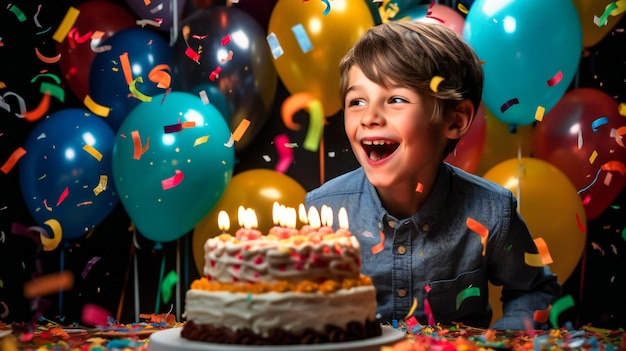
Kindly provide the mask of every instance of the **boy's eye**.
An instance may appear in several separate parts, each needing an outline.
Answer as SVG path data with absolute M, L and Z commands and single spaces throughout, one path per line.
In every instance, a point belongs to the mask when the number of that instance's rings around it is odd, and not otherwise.
M 389 99 L 389 103 L 405 103 L 409 101 L 405 99 L 400 97 L 393 97 Z
M 349 101 L 348 106 L 362 106 L 366 104 L 361 100 L 355 99 L 354 99 Z

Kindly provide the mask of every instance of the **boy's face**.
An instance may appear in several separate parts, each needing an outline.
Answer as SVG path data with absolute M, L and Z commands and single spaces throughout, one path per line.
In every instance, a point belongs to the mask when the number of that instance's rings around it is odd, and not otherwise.
M 348 91 L 345 98 L 345 129 L 355 156 L 365 171 L 370 182 L 377 188 L 393 187 L 398 185 L 415 186 L 419 183 L 430 184 L 436 175 L 442 161 L 443 153 L 447 140 L 444 130 L 444 124 L 435 124 L 430 121 L 435 100 L 431 97 L 420 95 L 412 89 L 400 86 L 381 86 L 369 80 L 358 66 L 353 66 L 349 72 Z

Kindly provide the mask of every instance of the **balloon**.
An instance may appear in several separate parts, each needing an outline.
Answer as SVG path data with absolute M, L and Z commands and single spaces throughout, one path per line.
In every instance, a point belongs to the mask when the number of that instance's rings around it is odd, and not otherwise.
M 224 194 L 216 206 L 195 226 L 193 234 L 193 253 L 196 266 L 201 276 L 203 275 L 204 259 L 204 243 L 207 239 L 219 234 L 217 218 L 220 211 L 226 211 L 229 215 L 231 222 L 231 233 L 236 231 L 234 224 L 238 223 L 238 210 L 239 206 L 253 209 L 257 215 L 259 231 L 267 233 L 274 224 L 272 220 L 272 211 L 273 203 L 277 202 L 288 207 L 298 208 L 299 204 L 304 203 L 306 191 L 298 182 L 286 175 L 273 170 L 260 168 L 244 171 L 233 176 Z
M 522 158 L 506 160 L 496 165 L 485 174 L 484 178 L 495 182 L 507 188 L 515 194 L 518 200 L 519 212 L 524 219 L 531 233 L 535 239 L 542 238 L 545 242 L 553 262 L 549 264 L 550 268 L 557 276 L 558 281 L 563 284 L 578 265 L 586 243 L 586 219 L 585 212 L 576 190 L 565 174 L 547 162 L 536 158 L 522 157 Z M 500 298 L 501 287 L 490 286 L 489 294 L 489 300 L 494 312 L 493 320 L 497 319 L 501 314 L 501 305 Z
M 39 226 L 51 228 L 50 233 L 55 231 L 54 226 L 49 225 L 49 220 L 56 220 L 60 226 L 62 239 L 76 239 L 93 229 L 111 213 L 119 201 L 112 179 L 111 161 L 114 139 L 114 133 L 101 117 L 94 115 L 83 109 L 71 108 L 58 111 L 39 121 L 29 135 L 24 144 L 24 148 L 27 152 L 19 161 L 19 181 L 22 195 L 30 213 Z
M 396 20 L 402 20 L 408 17 L 408 20 L 413 21 L 436 23 L 441 24 L 451 29 L 460 35 L 462 35 L 465 21 L 464 17 L 458 12 L 452 8 L 442 4 L 433 3 L 432 5 L 418 5 L 399 12 L 394 18 Z
M 265 32 L 253 18 L 242 10 L 233 7 L 217 6 L 200 10 L 187 17 L 181 24 L 181 31 L 173 48 L 174 56 L 174 89 L 189 92 L 196 90 L 197 86 L 209 84 L 219 88 L 228 105 L 229 115 L 229 127 L 234 131 L 245 118 L 251 123 L 240 140 L 235 143 L 236 153 L 246 148 L 262 128 L 266 121 L 275 95 L 278 78 L 276 71 L 271 62 L 271 56 L 265 38 Z M 196 58 L 186 55 L 190 51 L 200 55 Z
M 486 131 L 486 117 L 484 113 L 484 105 L 480 103 L 477 113 L 469 130 L 458 143 L 454 151 L 446 157 L 445 161 L 470 173 L 474 173 L 476 170 L 479 164 L 485 143 Z
M 61 55 L 58 64 L 68 86 L 81 102 L 89 92 L 89 78 L 91 66 L 96 54 L 91 45 L 97 46 L 95 40 L 90 39 L 91 35 L 97 32 L 102 32 L 101 42 L 105 41 L 120 30 L 136 26 L 135 17 L 123 7 L 113 2 L 101 0 L 93 0 L 78 4 L 75 8 L 81 12 L 73 26 L 74 32 L 61 42 L 56 44 L 57 53 Z
M 171 49 L 168 43 L 156 32 L 139 27 L 121 30 L 102 44 L 112 48 L 97 54 L 93 61 L 89 77 L 90 96 L 96 104 L 111 108 L 105 120 L 116 132 L 129 112 L 139 104 L 155 95 L 163 93 L 165 89 L 169 88 L 169 81 L 161 82 L 160 77 L 170 78 L 171 60 Z M 130 66 L 127 73 L 125 71 L 122 58 L 126 56 Z M 131 80 L 130 85 L 127 79 Z M 133 85 L 136 90 L 132 90 Z
M 290 93 L 308 92 L 321 102 L 325 116 L 331 116 L 338 112 L 342 106 L 338 91 L 340 77 L 338 67 L 340 59 L 361 36 L 370 28 L 374 26 L 374 21 L 365 0 L 336 0 L 327 4 L 320 1 L 311 1 L 307 2 L 287 0 L 278 0 L 271 15 L 268 29 L 270 46 L 274 55 L 274 64 L 281 80 Z M 272 42 L 273 37 L 277 43 Z
M 626 120 L 618 113 L 618 102 L 605 92 L 592 88 L 578 88 L 567 92 L 549 113 L 536 126 L 532 144 L 533 155 L 555 166 L 565 174 L 578 190 L 584 205 L 587 219 L 595 219 L 609 206 L 626 185 L 626 148 L 623 137 L 626 133 Z
M 609 33 L 620 20 L 624 13 L 623 12 L 613 15 L 616 11 L 612 11 L 610 16 L 608 17 L 605 25 L 598 26 L 594 21 L 595 17 L 601 18 L 604 13 L 606 8 L 610 6 L 613 2 L 605 2 L 593 0 L 571 0 L 577 11 L 582 29 L 582 43 L 583 47 L 588 48 L 597 44 Z
M 486 132 L 485 143 L 480 160 L 479 164 L 474 174 L 482 175 L 499 163 L 512 158 L 521 157 L 530 157 L 532 149 L 533 125 L 521 126 L 514 127 L 499 120 L 487 109 L 485 109 L 486 123 Z
M 231 178 L 234 164 L 234 149 L 225 145 L 230 140 L 230 131 L 219 111 L 211 105 L 204 105 L 199 97 L 183 92 L 172 92 L 166 95 L 156 96 L 151 102 L 140 104 L 131 111 L 120 127 L 113 152 L 113 175 L 123 206 L 141 234 L 149 239 L 160 242 L 172 241 L 182 236 L 194 226 L 219 200 Z
M 143 0 L 126 0 L 126 3 L 141 20 L 146 20 L 161 21 L 160 25 L 158 26 L 147 24 L 152 28 L 163 31 L 174 31 L 178 29 L 178 20 L 180 19 L 184 9 L 186 0 L 169 0 L 154 2 Z
M 483 66 L 485 77 L 483 101 L 488 109 L 503 123 L 524 126 L 535 121 L 536 115 L 541 116 L 552 108 L 564 94 L 577 71 L 582 49 L 582 39 L 581 28 L 576 11 L 570 0 L 553 0 L 548 2 L 537 0 L 521 1 L 477 0 L 473 4 L 465 20 L 463 36 L 485 62 Z

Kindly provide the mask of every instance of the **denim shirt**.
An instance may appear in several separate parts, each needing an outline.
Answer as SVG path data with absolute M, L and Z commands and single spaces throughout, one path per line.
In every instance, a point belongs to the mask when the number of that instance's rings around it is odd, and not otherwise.
M 529 321 L 536 329 L 548 327 L 533 321 L 534 310 L 545 310 L 561 293 L 561 286 L 547 266 L 536 267 L 525 263 L 525 253 L 537 254 L 538 250 L 525 223 L 516 210 L 516 199 L 510 191 L 494 183 L 444 163 L 440 169 L 435 186 L 424 206 L 409 218 L 395 219 L 383 207 L 376 191 L 361 168 L 332 179 L 306 195 L 306 207 L 329 205 L 335 214 L 344 206 L 348 212 L 349 229 L 361 244 L 362 273 L 372 279 L 377 291 L 377 315 L 381 323 L 390 323 L 410 317 L 410 310 L 422 325 L 429 324 L 428 307 L 435 322 L 450 325 L 458 321 L 470 326 L 498 329 L 527 329 Z M 488 281 L 502 287 L 503 317 L 490 326 L 492 312 L 488 298 Z

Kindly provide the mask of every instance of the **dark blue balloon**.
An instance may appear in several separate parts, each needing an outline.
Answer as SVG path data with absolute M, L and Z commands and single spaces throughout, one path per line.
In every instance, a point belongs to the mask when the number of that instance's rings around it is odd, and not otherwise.
M 101 47 L 110 46 L 110 50 L 103 51 L 96 55 L 91 66 L 89 81 L 89 92 L 93 101 L 111 109 L 105 120 L 116 132 L 129 112 L 144 100 L 132 95 L 123 69 L 121 56 L 127 57 L 130 64 L 132 75 L 131 80 L 136 80 L 134 86 L 138 92 L 148 97 L 164 93 L 169 86 L 159 87 L 158 80 L 149 76 L 152 70 L 163 72 L 159 75 L 169 75 L 172 59 L 171 47 L 160 34 L 144 28 L 136 27 L 119 31 L 103 43 Z M 159 69 L 158 65 L 167 65 L 167 69 Z
M 62 230 L 62 239 L 74 239 L 80 237 L 90 231 L 109 215 L 119 202 L 112 176 L 112 156 L 115 134 L 103 118 L 95 115 L 84 109 L 72 108 L 55 112 L 45 119 L 40 120 L 26 139 L 24 147 L 27 152 L 19 161 L 19 181 L 23 198 L 30 213 L 38 225 L 50 230 L 55 228 L 47 227 L 46 221 L 53 219 L 58 221 Z

